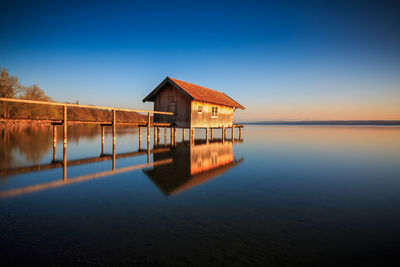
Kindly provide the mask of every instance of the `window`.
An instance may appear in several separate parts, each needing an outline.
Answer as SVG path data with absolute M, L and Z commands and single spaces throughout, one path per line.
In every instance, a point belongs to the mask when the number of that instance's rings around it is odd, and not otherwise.
M 217 118 L 218 116 L 218 107 L 212 107 L 212 118 Z
M 202 114 L 203 112 L 203 107 L 202 106 L 198 106 L 198 114 Z

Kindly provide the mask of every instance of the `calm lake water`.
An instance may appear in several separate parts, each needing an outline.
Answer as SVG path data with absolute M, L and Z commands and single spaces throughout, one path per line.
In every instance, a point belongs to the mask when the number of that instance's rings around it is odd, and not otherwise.
M 0 129 L 0 254 L 2 266 L 21 264 L 67 266 L 75 265 L 204 266 L 362 266 L 370 265 L 389 266 L 392 259 L 397 259 L 400 246 L 400 127 L 336 126 L 245 126 L 243 133 L 243 142 L 217 141 L 206 143 L 199 140 L 205 137 L 204 130 L 196 130 L 197 142 L 180 144 L 182 132 L 178 131 L 177 146 L 164 145 L 164 135 L 161 131 L 161 144 L 147 156 L 145 130 L 141 147 L 144 151 L 138 153 L 138 132 L 136 128 L 118 129 L 114 158 L 111 132 L 106 132 L 104 152 L 102 157 L 100 129 L 95 127 L 70 127 L 66 153 L 67 169 L 63 168 L 63 139 L 58 140 L 54 161 L 51 127 Z M 215 131 L 214 138 L 220 139 L 220 131 Z

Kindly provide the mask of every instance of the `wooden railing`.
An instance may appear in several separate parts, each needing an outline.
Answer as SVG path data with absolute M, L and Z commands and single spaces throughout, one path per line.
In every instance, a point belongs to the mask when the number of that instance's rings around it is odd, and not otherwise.
M 128 109 L 124 108 L 106 107 L 102 106 L 86 105 L 68 103 L 52 102 L 43 101 L 29 100 L 22 99 L 6 98 L 0 98 L 0 101 L 11 102 L 21 103 L 34 104 L 52 105 L 57 106 L 72 107 L 87 108 L 98 109 L 109 110 L 122 111 L 133 112 L 144 113 L 157 114 L 172 115 L 175 113 L 169 112 L 168 112 L 144 110 Z
M 63 106 L 63 117 L 62 121 L 50 121 L 55 126 L 56 124 L 63 125 L 64 146 L 67 142 L 67 123 L 100 123 L 95 121 L 68 121 L 67 114 L 67 108 L 69 107 L 86 108 L 108 110 L 112 110 L 112 121 L 107 123 L 103 122 L 103 126 L 112 126 L 113 132 L 113 143 L 115 143 L 116 134 L 116 126 L 117 122 L 116 115 L 116 111 L 134 112 L 141 113 L 147 113 L 147 123 L 144 125 L 147 126 L 147 135 L 148 143 L 150 140 L 151 114 L 155 114 L 174 115 L 174 113 L 170 112 L 155 111 L 147 110 L 141 110 L 111 107 L 86 105 L 66 103 L 52 102 L 32 100 L 19 99 L 7 98 L 0 98 L 0 101 L 7 102 L 21 103 L 28 104 L 36 104 L 54 106 Z M 140 125 L 136 122 L 132 123 L 123 122 L 122 124 L 133 124 Z M 53 127 L 53 132 L 56 133 L 56 129 L 57 128 Z M 14 119 L 6 119 L 11 121 Z

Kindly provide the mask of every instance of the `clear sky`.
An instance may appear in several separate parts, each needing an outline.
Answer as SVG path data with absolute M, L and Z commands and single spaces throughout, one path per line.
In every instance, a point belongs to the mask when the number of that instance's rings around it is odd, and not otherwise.
M 400 6 L 399 1 L 224 1 L 159 1 L 112 1 L 108 2 L 60 1 L 23 1 L 13 0 L 0 4 L 0 67 L 5 67 L 25 85 L 37 84 L 56 101 L 79 101 L 83 104 L 89 104 L 152 109 L 152 103 L 142 103 L 142 99 L 167 76 L 190 82 L 224 92 L 246 107 L 245 111 L 236 111 L 235 118 L 240 121 L 275 120 L 372 119 L 400 119 Z

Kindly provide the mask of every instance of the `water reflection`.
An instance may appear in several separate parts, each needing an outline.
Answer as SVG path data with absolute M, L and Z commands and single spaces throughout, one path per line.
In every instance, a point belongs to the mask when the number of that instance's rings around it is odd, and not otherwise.
M 234 157 L 233 150 L 233 144 L 240 141 L 224 141 L 206 142 L 197 141 L 193 146 L 188 142 L 180 143 L 167 153 L 154 154 L 154 161 L 163 160 L 167 158 L 173 158 L 172 164 L 158 165 L 151 169 L 144 169 L 143 171 L 166 196 L 174 195 L 199 185 L 219 176 L 243 161 L 243 159 L 238 160 Z
M 28 125 L 24 126 L 0 126 L 0 170 L 31 164 L 37 164 L 42 161 L 52 148 L 53 150 L 53 161 L 57 161 L 56 157 L 57 153 L 57 143 L 63 142 L 62 133 L 62 126 L 57 126 L 53 128 L 43 125 L 44 126 L 37 125 L 35 126 Z M 92 125 L 68 125 L 68 142 L 78 143 L 80 139 L 84 138 L 88 140 L 98 138 L 100 130 L 100 126 Z M 130 128 L 129 131 L 124 131 L 122 126 L 121 129 L 117 132 L 117 136 L 121 136 L 131 134 L 137 132 L 137 128 Z M 55 128 L 59 136 L 58 140 L 53 134 L 54 128 Z M 104 127 L 103 129 L 102 140 L 102 144 L 104 144 Z M 104 154 L 104 147 L 103 145 L 102 153 Z
M 102 142 L 101 156 L 71 160 L 67 160 L 67 144 L 64 143 L 62 160 L 57 160 L 56 153 L 57 148 L 56 142 L 53 138 L 53 155 L 51 163 L 43 164 L 37 164 L 32 166 L 8 168 L 0 170 L 0 177 L 4 178 L 13 175 L 46 170 L 57 168 L 63 168 L 63 172 L 62 179 L 45 183 L 30 185 L 0 192 L 0 198 L 7 198 L 48 189 L 66 185 L 105 177 L 135 170 L 142 169 L 148 176 L 161 190 L 167 196 L 173 195 L 203 183 L 220 175 L 240 163 L 244 159 L 236 160 L 233 154 L 233 144 L 241 141 L 215 141 L 209 142 L 203 141 L 174 143 L 173 145 L 154 146 L 151 150 L 149 146 L 146 150 L 140 149 L 136 151 L 116 154 L 115 143 L 115 138 L 113 144 L 112 154 L 104 154 L 104 143 Z M 67 177 L 67 167 L 93 163 L 112 160 L 112 169 L 105 171 L 72 177 Z M 134 165 L 122 168 L 116 168 L 116 159 L 140 156 L 141 155 L 147 155 L 147 163 Z M 151 153 L 154 157 L 151 163 Z M 104 137 L 102 133 L 102 141 Z

